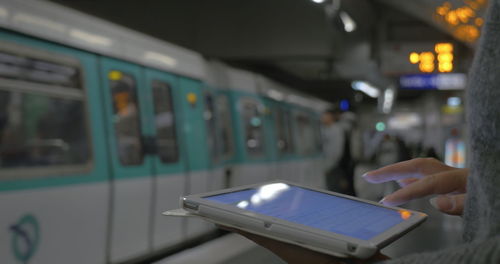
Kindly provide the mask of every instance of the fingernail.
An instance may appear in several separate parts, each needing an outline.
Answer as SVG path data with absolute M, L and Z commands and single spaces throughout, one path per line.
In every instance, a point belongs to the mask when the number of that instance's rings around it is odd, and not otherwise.
M 382 198 L 378 203 L 383 204 L 386 199 L 384 196 L 383 200 Z
M 449 209 L 447 210 L 451 211 L 455 209 L 456 207 L 456 201 L 455 199 L 451 197 L 447 197 L 448 202 L 449 200 L 450 206 L 448 207 Z
M 368 172 L 364 173 L 361 177 L 363 177 L 364 178 L 368 176 Z
M 440 209 L 437 204 L 437 197 L 434 197 L 430 199 L 429 202 L 433 207 L 439 210 L 440 210 Z
M 442 195 L 444 196 L 440 196 L 432 198 L 429 201 L 432 206 L 437 209 L 443 211 L 450 211 L 454 209 L 455 207 L 455 199 Z

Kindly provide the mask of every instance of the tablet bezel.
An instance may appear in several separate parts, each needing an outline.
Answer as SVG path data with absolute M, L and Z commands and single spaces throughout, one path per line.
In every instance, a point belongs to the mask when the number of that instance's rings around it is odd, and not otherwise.
M 255 184 L 235 187 L 221 190 L 198 194 L 189 195 L 181 198 L 181 205 L 183 208 L 196 213 L 196 210 L 192 208 L 192 205 L 221 210 L 265 223 L 290 227 L 295 230 L 301 230 L 319 237 L 337 240 L 363 247 L 374 248 L 380 249 L 403 235 L 411 230 L 426 219 L 427 215 L 423 213 L 398 207 L 391 207 L 380 204 L 376 202 L 366 200 L 351 196 L 316 188 L 295 183 L 284 180 L 277 180 Z M 399 211 L 403 210 L 411 213 L 411 217 L 392 227 L 380 234 L 368 240 L 360 239 L 312 227 L 297 223 L 239 208 L 233 205 L 225 204 L 205 199 L 205 197 L 213 196 L 251 189 L 257 189 L 262 186 L 276 183 L 282 183 L 306 189 L 352 200 L 365 203 L 395 211 Z M 201 212 L 200 216 L 211 218 L 211 216 L 205 215 Z

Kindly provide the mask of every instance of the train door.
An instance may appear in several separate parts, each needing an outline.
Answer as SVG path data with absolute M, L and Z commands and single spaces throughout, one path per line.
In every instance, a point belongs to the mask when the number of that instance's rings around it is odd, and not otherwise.
M 215 154 L 217 155 L 215 166 L 220 174 L 221 172 L 223 178 L 222 182 L 222 186 L 218 187 L 213 185 L 209 188 L 217 189 L 215 188 L 226 188 L 234 186 L 234 174 L 233 167 L 236 156 L 234 126 L 234 116 L 232 112 L 230 94 L 226 91 L 214 91 L 215 116 L 216 118 L 216 135 L 217 141 Z M 217 185 L 221 184 L 217 181 Z
M 278 167 L 278 150 L 280 146 L 280 142 L 277 136 L 277 110 L 280 108 L 277 102 L 273 100 L 268 98 L 264 98 L 263 100 L 265 107 L 265 114 L 263 118 L 265 125 L 264 124 L 265 134 L 265 139 L 267 152 L 267 156 L 269 161 L 268 163 L 269 179 L 277 179 L 279 174 Z
M 294 144 L 294 131 L 292 125 L 292 119 L 290 106 L 285 104 L 279 104 L 276 108 L 276 136 L 277 154 L 279 162 L 277 167 L 278 173 L 281 179 L 294 180 L 296 181 L 296 176 L 298 173 L 298 171 L 300 160 L 296 158 L 295 152 L 296 148 L 296 144 Z
M 182 138 L 183 144 L 186 150 L 186 160 L 187 178 L 186 191 L 188 194 L 206 192 L 208 189 L 210 178 L 210 169 L 207 145 L 207 131 L 205 125 L 205 119 L 204 114 L 205 110 L 204 91 L 200 82 L 185 78 L 180 78 L 179 84 L 180 86 L 179 100 L 182 110 L 181 116 L 182 122 Z M 208 230 L 209 226 L 205 221 L 198 219 L 189 219 L 187 222 L 187 236 L 191 238 L 202 234 Z
M 153 250 L 158 250 L 172 245 L 179 242 L 184 239 L 183 219 L 162 216 L 162 212 L 169 209 L 177 208 L 179 197 L 183 195 L 186 184 L 184 157 L 184 150 L 181 146 L 180 137 L 182 131 L 177 117 L 180 116 L 181 105 L 178 100 L 174 100 L 179 96 L 180 91 L 177 77 L 173 75 L 150 69 L 146 69 L 144 91 L 148 101 L 152 103 L 147 104 L 148 116 L 154 117 L 148 121 L 153 137 L 147 139 L 151 148 L 150 152 L 154 152 L 157 155 L 152 156 L 153 168 L 153 198 L 151 206 L 152 210 L 151 215 L 152 227 L 152 231 L 151 235 Z
M 222 139 L 219 132 L 219 123 L 223 121 L 219 117 L 219 111 L 217 111 L 217 95 L 215 90 L 209 87 L 205 87 L 203 92 L 204 108 L 203 117 L 205 121 L 207 145 L 207 150 L 209 154 L 210 179 L 207 187 L 209 191 L 221 189 L 225 187 L 224 173 L 224 168 L 222 165 L 222 158 L 219 152 Z
M 151 117 L 147 115 L 147 95 L 142 91 L 145 89 L 141 66 L 106 58 L 101 58 L 101 72 L 103 88 L 103 94 L 106 117 L 106 124 L 112 174 L 111 211 L 109 250 L 110 262 L 116 262 L 123 261 L 147 253 L 150 249 L 150 218 L 153 190 L 153 156 L 147 155 L 151 148 L 147 139 L 151 136 L 153 131 L 147 125 Z
M 239 115 L 237 127 L 238 148 L 238 152 L 240 164 L 234 168 L 234 185 L 241 185 L 255 183 L 265 181 L 270 178 L 270 173 L 267 154 L 264 116 L 265 114 L 265 107 L 261 99 L 255 96 L 246 95 L 235 96 L 235 112 Z

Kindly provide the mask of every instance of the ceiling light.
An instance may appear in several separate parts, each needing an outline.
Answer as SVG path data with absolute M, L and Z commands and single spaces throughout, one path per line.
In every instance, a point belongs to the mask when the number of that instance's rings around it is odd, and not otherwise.
M 314 2 L 318 4 L 324 3 L 326 1 L 324 0 L 311 0 Z
M 449 97 L 447 100 L 447 105 L 451 107 L 457 107 L 461 105 L 461 98 L 457 97 Z
M 362 81 L 353 81 L 351 85 L 354 90 L 360 91 L 373 98 L 377 98 L 378 97 L 380 93 L 379 89 L 366 82 Z
M 344 25 L 344 30 L 347 32 L 353 32 L 356 28 L 356 24 L 354 20 L 349 16 L 349 14 L 344 11 L 339 12 L 339 16 L 341 20 Z
M 384 92 L 383 112 L 383 113 L 387 114 L 390 113 L 394 102 L 395 89 L 391 87 L 388 87 Z

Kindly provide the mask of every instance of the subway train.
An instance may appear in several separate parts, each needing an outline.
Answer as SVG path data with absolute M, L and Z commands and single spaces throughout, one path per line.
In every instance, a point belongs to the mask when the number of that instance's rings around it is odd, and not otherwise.
M 270 180 L 278 177 L 315 186 L 324 186 L 319 114 L 330 105 L 326 102 L 300 94 L 260 75 L 230 67 L 220 62 L 207 60 L 196 53 L 61 6 L 44 1 L 10 0 L 0 2 L 0 209 L 0 263 L 130 263 L 214 231 L 214 227 L 199 220 L 170 219 L 161 215 L 163 211 L 177 207 L 181 195 Z

